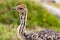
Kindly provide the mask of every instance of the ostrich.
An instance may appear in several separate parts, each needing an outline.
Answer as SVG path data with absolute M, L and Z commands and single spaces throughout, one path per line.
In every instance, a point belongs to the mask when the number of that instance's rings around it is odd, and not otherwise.
M 18 36 L 23 40 L 60 40 L 60 33 L 58 33 L 52 30 L 43 30 L 35 32 L 29 33 L 27 33 L 25 27 L 26 29 L 26 26 L 27 14 L 28 11 L 26 5 L 25 4 L 21 4 L 13 8 L 15 10 L 19 12 L 20 20 L 21 21 L 19 27 L 18 25 L 17 33 L 18 31 Z

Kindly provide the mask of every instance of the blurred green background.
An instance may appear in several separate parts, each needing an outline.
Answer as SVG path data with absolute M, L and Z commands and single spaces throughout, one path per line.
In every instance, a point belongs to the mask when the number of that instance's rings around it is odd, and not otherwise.
M 60 30 L 60 19 L 59 19 L 54 15 L 49 13 L 47 9 L 44 8 L 40 5 L 38 5 L 32 1 L 26 0 L 0 0 L 0 40 L 19 40 L 18 36 L 17 38 L 17 32 L 16 34 L 17 30 L 16 30 L 18 26 L 20 23 L 19 19 L 20 21 L 19 16 L 19 15 L 17 11 L 11 10 L 12 8 L 18 5 L 23 3 L 27 5 L 28 11 L 27 23 L 26 27 L 27 29 L 31 29 L 35 30 L 35 28 L 42 27 L 42 29 L 46 28 L 49 29 L 54 30 L 59 32 Z M 38 30 L 38 29 L 37 28 L 37 30 Z

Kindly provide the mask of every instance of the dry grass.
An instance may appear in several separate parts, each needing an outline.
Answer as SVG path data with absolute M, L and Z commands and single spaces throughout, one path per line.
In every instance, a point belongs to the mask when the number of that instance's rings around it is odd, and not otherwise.
M 60 4 L 53 3 L 49 2 L 49 4 L 55 7 L 60 8 Z

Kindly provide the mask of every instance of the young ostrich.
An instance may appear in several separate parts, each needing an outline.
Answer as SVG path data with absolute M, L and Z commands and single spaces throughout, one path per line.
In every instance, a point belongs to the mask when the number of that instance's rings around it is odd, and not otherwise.
M 19 12 L 20 20 L 21 21 L 19 26 L 18 27 L 18 35 L 22 38 L 20 39 L 27 40 L 60 40 L 60 35 L 59 37 L 60 33 L 54 32 L 56 31 L 49 30 L 37 31 L 38 32 L 27 33 L 25 29 L 26 27 L 27 14 L 27 10 L 28 12 L 26 5 L 24 4 L 22 4 L 17 6 L 13 9 L 16 10 Z

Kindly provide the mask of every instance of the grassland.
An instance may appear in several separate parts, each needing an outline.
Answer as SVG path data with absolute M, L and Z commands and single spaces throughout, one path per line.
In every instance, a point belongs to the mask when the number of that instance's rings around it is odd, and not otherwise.
M 49 2 L 49 4 L 55 7 L 60 8 L 60 4 Z
M 28 29 L 33 29 L 34 31 L 34 28 L 38 26 L 39 27 L 47 28 L 50 29 L 58 31 L 60 31 L 60 19 L 59 19 L 54 15 L 51 14 L 45 9 L 40 5 L 33 4 L 35 3 L 27 0 L 22 0 L 24 1 L 20 0 L 8 0 L 4 1 L 6 0 L 1 0 L 0 3 L 0 40 L 19 40 L 19 39 L 16 34 L 16 30 L 18 26 L 20 23 L 19 19 L 20 21 L 19 16 L 19 15 L 17 11 L 10 10 L 12 9 L 12 8 L 22 3 L 26 4 L 28 9 L 28 13 L 27 22 L 27 26 L 26 24 L 27 29 L 30 28 Z

